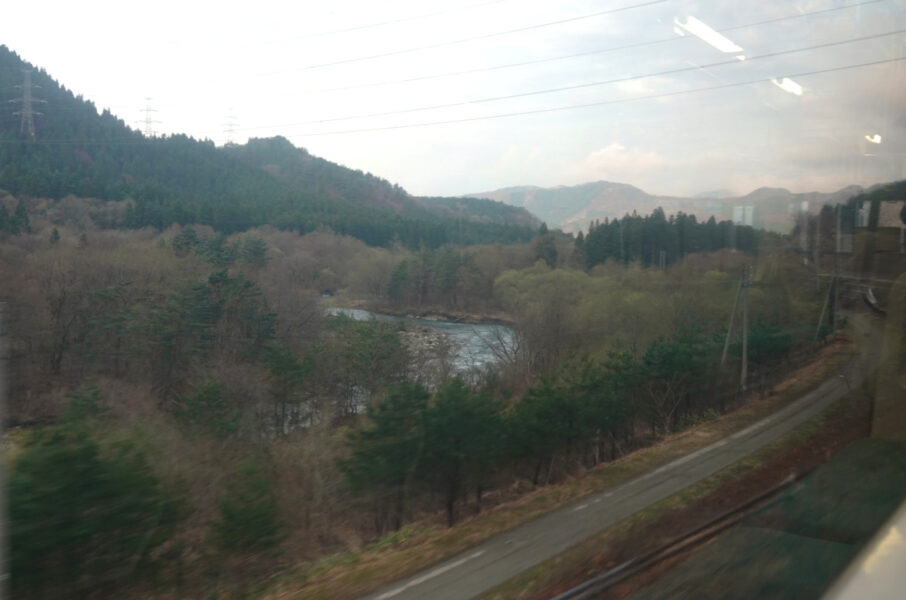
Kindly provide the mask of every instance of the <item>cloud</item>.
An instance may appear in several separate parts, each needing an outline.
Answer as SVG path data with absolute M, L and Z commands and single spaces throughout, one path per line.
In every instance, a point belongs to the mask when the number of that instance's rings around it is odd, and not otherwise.
M 573 180 L 579 182 L 601 180 L 608 180 L 622 182 L 630 182 L 652 176 L 656 172 L 669 166 L 668 160 L 656 152 L 642 150 L 635 148 L 629 148 L 618 142 L 613 142 L 607 146 L 594 151 L 589 154 L 575 167 L 572 176 Z

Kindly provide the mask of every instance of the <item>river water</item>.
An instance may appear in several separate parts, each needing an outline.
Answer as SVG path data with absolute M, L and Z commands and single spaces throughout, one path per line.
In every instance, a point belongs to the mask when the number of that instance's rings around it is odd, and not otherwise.
M 509 348 L 513 340 L 513 330 L 509 326 L 493 324 L 473 324 L 439 320 L 404 317 L 381 314 L 359 309 L 328 307 L 328 314 L 342 314 L 357 320 L 367 320 L 375 318 L 381 321 L 398 324 L 408 335 L 410 350 L 417 352 L 438 346 L 438 342 L 444 342 L 449 348 L 452 365 L 457 372 L 464 373 L 477 369 L 482 369 L 497 362 L 499 349 L 501 344 Z

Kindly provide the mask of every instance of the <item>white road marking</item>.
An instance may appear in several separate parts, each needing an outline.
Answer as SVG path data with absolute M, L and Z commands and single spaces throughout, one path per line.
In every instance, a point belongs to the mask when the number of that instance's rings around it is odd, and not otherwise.
M 706 452 L 712 449 L 709 447 L 705 447 L 696 451 L 674 461 L 673 461 L 667 465 L 670 468 L 678 466 L 695 459 Z
M 777 418 L 777 414 L 766 418 L 761 421 L 742 430 L 729 436 L 734 439 L 737 439 L 768 425 Z
M 583 510 L 589 506 L 588 504 L 583 504 L 578 506 L 573 509 L 573 512 L 577 512 Z
M 385 593 L 377 597 L 376 600 L 385 600 L 397 595 L 410 588 L 421 584 L 430 579 L 457 567 L 466 562 L 483 554 L 485 551 L 481 550 L 447 565 L 438 568 L 420 577 L 415 579 L 400 587 Z

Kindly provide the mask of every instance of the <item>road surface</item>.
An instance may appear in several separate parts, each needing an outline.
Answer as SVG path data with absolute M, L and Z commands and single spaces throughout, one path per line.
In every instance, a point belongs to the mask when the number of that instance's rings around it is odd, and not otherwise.
M 488 591 L 528 569 L 557 555 L 586 539 L 605 530 L 635 513 L 687 488 L 763 447 L 802 423 L 807 421 L 839 399 L 865 377 L 864 363 L 856 360 L 814 390 L 784 408 L 740 431 L 616 487 L 589 496 L 497 536 L 456 556 L 367 596 L 365 600 L 465 600 Z

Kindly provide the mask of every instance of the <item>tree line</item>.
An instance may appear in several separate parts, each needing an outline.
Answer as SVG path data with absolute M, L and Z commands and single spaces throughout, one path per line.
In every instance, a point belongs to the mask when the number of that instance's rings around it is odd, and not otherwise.
M 758 252 L 758 236 L 752 227 L 734 224 L 730 221 L 717 222 L 713 216 L 703 223 L 699 223 L 694 215 L 687 215 L 681 212 L 667 217 L 662 209 L 658 208 L 649 215 L 641 216 L 635 213 L 618 219 L 599 221 L 591 224 L 587 234 L 580 233 L 576 241 L 577 248 L 584 254 L 586 266 L 591 268 L 608 260 L 615 260 L 625 264 L 638 261 L 645 266 L 663 266 L 672 264 L 688 254 L 716 251 L 729 248 L 752 254 Z
M 535 377 L 534 382 L 516 398 L 502 395 L 494 380 L 476 388 L 455 377 L 430 393 L 421 383 L 405 382 L 389 390 L 380 402 L 369 406 L 364 425 L 348 434 L 349 457 L 339 463 L 354 491 L 368 493 L 362 505 L 372 512 L 377 533 L 398 528 L 411 517 L 408 507 L 421 498 L 438 498 L 443 505 L 449 526 L 456 521 L 458 507 L 470 505 L 480 512 L 483 492 L 525 478 L 535 486 L 559 480 L 563 475 L 615 459 L 650 437 L 657 438 L 724 409 L 727 389 L 719 385 L 717 362 L 722 343 L 691 332 L 656 338 L 645 350 L 611 350 L 599 361 L 587 355 L 560 360 L 555 367 Z M 777 329 L 761 326 L 752 335 L 753 367 L 776 366 L 791 348 L 792 337 Z M 732 350 L 738 356 L 740 344 L 737 339 Z

